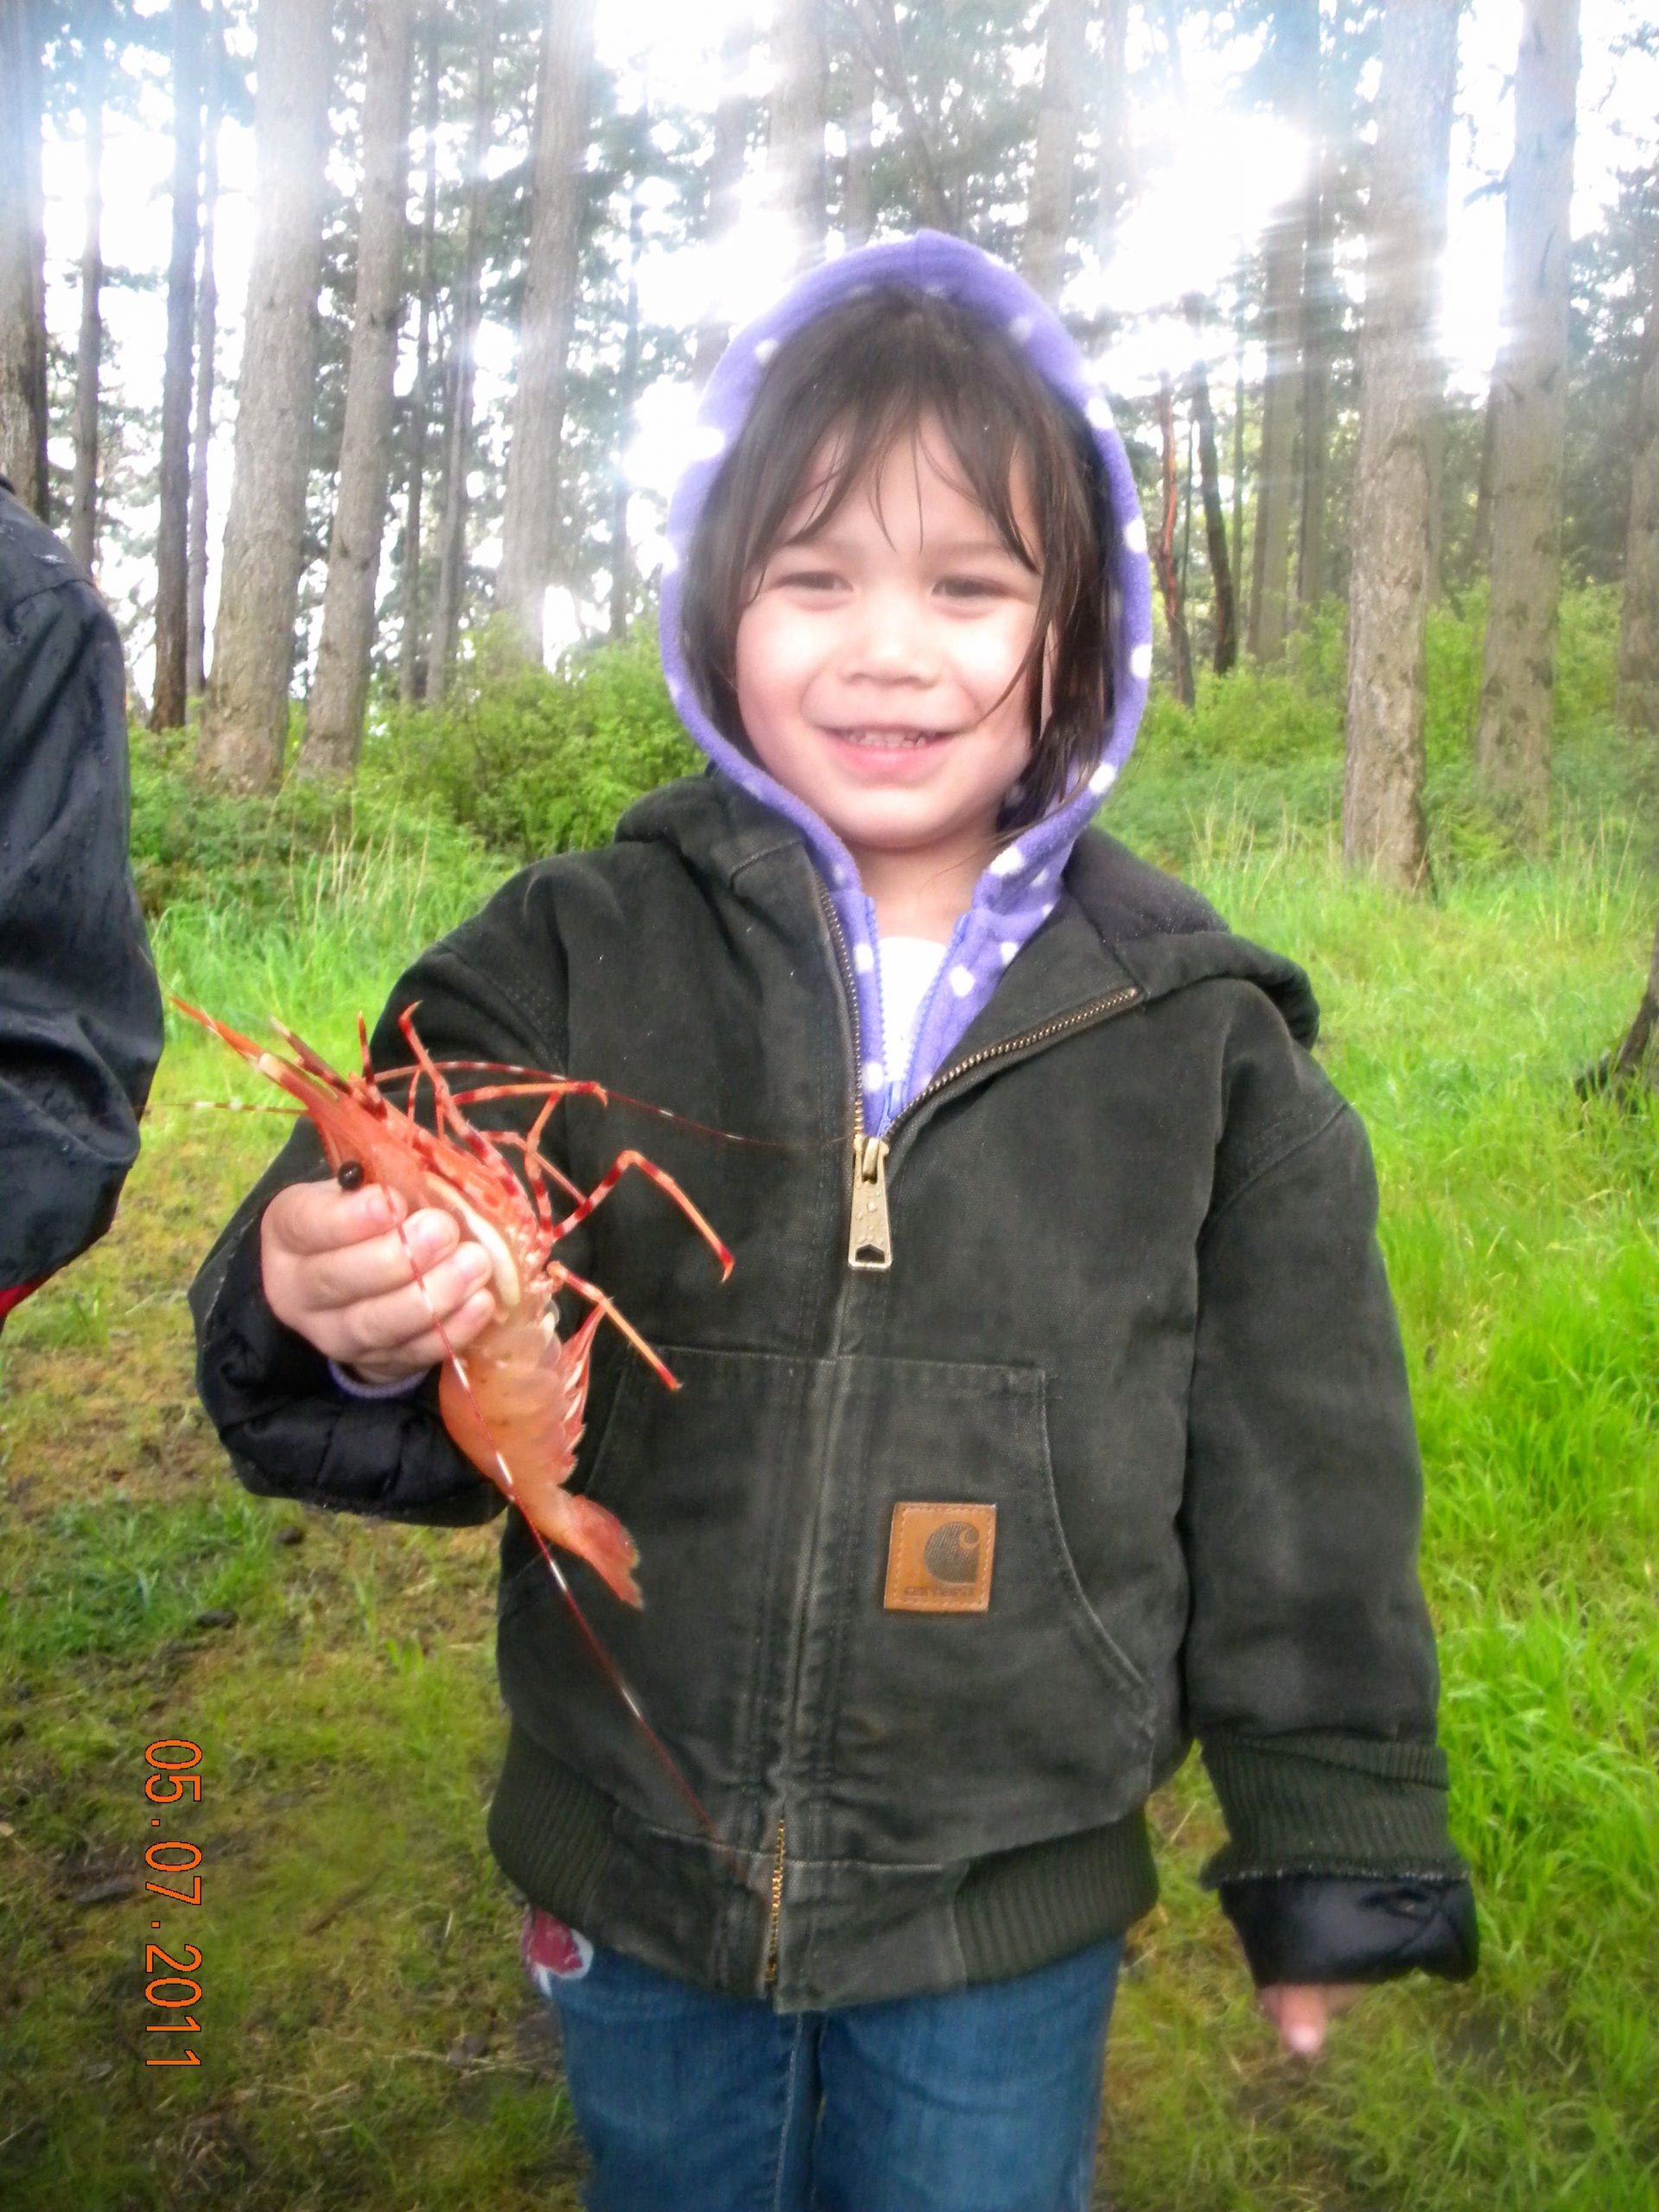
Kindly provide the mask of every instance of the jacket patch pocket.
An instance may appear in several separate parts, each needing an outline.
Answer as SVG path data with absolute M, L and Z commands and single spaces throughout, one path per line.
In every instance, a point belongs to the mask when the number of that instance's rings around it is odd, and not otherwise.
M 825 1855 L 893 1859 L 962 1860 L 1107 1823 L 1138 1806 L 1150 1787 L 1152 1694 L 1089 1602 L 1065 1541 L 1051 1464 L 1040 1370 L 857 1357 L 844 1361 L 818 1551 L 822 1607 L 809 1629 L 804 1696 L 821 1720 L 819 1787 Z

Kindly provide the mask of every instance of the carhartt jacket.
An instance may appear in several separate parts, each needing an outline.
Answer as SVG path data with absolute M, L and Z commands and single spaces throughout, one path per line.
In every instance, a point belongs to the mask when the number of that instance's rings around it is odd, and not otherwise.
M 555 1117 L 561 1168 L 585 1190 L 631 1145 L 675 1175 L 735 1254 L 730 1281 L 651 1183 L 630 1175 L 557 1255 L 612 1296 L 678 1376 L 670 1393 L 614 1331 L 601 1331 L 575 1484 L 615 1510 L 639 1543 L 645 1610 L 631 1613 L 573 1563 L 572 1585 L 720 1833 L 703 1835 L 591 1662 L 516 1512 L 503 1534 L 498 1659 L 511 1732 L 489 1829 L 499 1862 L 526 1897 L 606 1943 L 711 1987 L 793 2006 L 841 2004 L 1018 1974 L 1130 1923 L 1155 1894 L 1143 1805 L 1198 1738 L 1229 1829 L 1209 1878 L 1228 1885 L 1261 1978 L 1317 1978 L 1469 1966 L 1473 1939 L 1462 1863 L 1448 1836 L 1432 1637 L 1414 1568 L 1421 1487 L 1399 1338 L 1375 1236 L 1376 1189 L 1363 1128 L 1310 1056 L 1317 1012 L 1300 969 L 1229 933 L 1198 898 L 1092 830 L 1078 841 L 1048 915 L 937 1074 L 887 1127 L 882 1160 L 862 1129 L 857 1008 L 842 926 L 798 827 L 718 775 L 671 786 L 633 808 L 608 849 L 540 862 L 408 971 L 374 1034 L 382 1065 L 407 1058 L 392 1017 L 406 1005 L 437 1058 L 510 1062 L 598 1080 L 613 1101 L 569 1100 Z M 196 1285 L 200 1391 L 243 1479 L 257 1491 L 418 1521 L 483 1521 L 502 1503 L 447 1440 L 429 1385 L 408 1400 L 346 1397 L 315 1352 L 274 1321 L 258 1288 L 257 1217 L 274 1189 L 324 1170 L 303 1124 L 221 1237 Z M 1306 1897 L 1393 1930 L 1388 1958 L 1309 1937 Z

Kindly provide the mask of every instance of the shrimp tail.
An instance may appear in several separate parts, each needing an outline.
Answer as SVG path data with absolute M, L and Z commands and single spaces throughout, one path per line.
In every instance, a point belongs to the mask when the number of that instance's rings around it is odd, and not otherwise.
M 636 1547 L 620 1521 L 608 1510 L 587 1497 L 561 1489 L 549 1494 L 543 1506 L 543 1529 L 550 1541 L 585 1559 L 620 1600 L 639 1609 L 644 1601 L 632 1572 L 639 1557 Z

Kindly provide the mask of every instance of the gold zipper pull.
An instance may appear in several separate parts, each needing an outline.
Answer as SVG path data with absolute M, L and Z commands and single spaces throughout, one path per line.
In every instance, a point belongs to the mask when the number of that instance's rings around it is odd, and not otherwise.
M 887 1141 L 855 1135 L 851 1228 L 848 1262 L 850 1269 L 883 1272 L 892 1267 L 892 1248 L 886 1176 Z

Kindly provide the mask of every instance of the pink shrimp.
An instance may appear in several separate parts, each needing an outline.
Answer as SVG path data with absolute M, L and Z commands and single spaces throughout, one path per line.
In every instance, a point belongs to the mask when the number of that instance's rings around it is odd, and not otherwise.
M 638 1169 L 672 1199 L 718 1259 L 725 1280 L 733 1256 L 672 1178 L 633 1150 L 621 1152 L 594 1190 L 585 1194 L 540 1152 L 540 1139 L 554 1108 L 572 1094 L 607 1100 L 599 1084 L 500 1067 L 520 1080 L 454 1093 L 415 1032 L 412 1006 L 398 1017 L 411 1052 L 410 1106 L 423 1077 L 433 1088 L 435 1132 L 387 1100 L 371 1063 L 361 1017 L 362 1074 L 344 1077 L 282 1024 L 273 1024 L 295 1056 L 291 1060 L 261 1046 L 177 997 L 173 1003 L 290 1095 L 316 1127 L 328 1164 L 346 1188 L 372 1182 L 397 1195 L 407 1211 L 442 1205 L 489 1254 L 497 1315 L 462 1355 L 448 1345 L 441 1323 L 433 1320 L 448 1351 L 438 1393 L 441 1417 L 458 1448 L 518 1507 L 588 1649 L 677 1792 L 724 1856 L 730 1850 L 583 1612 L 550 1545 L 584 1557 L 620 1599 L 639 1607 L 638 1551 L 626 1529 L 603 1506 L 566 1489 L 582 1430 L 592 1342 L 601 1319 L 609 1319 L 671 1389 L 678 1382 L 605 1293 L 554 1259 L 551 1248 L 594 1211 L 630 1169 Z M 537 1096 L 543 1100 L 526 1135 L 478 1130 L 462 1111 L 464 1103 Z M 594 1308 L 569 1341 L 559 1338 L 552 1299 L 567 1286 Z M 575 1203 L 556 1222 L 546 1193 L 553 1182 Z M 506 1164 L 503 1147 L 521 1156 L 525 1182 Z M 404 1238 L 413 1275 L 423 1280 Z
M 344 1077 L 286 1027 L 274 1025 L 296 1057 L 272 1052 L 192 1005 L 173 1001 L 295 1098 L 316 1127 L 329 1166 L 344 1182 L 376 1184 L 399 1197 L 409 1212 L 433 1205 L 447 1210 L 489 1255 L 496 1315 L 463 1355 L 449 1349 L 440 1384 L 439 1409 L 448 1434 L 475 1467 L 505 1493 L 540 1537 L 585 1559 L 620 1599 L 639 1607 L 636 1548 L 621 1523 L 604 1506 L 566 1489 L 582 1431 L 592 1342 L 601 1319 L 609 1319 L 671 1389 L 676 1377 L 603 1292 L 556 1261 L 551 1249 L 600 1205 L 626 1173 L 637 1168 L 671 1198 L 729 1274 L 733 1256 L 673 1179 L 635 1151 L 622 1151 L 593 1192 L 583 1194 L 541 1154 L 540 1139 L 554 1108 L 573 1094 L 606 1098 L 601 1085 L 556 1076 L 466 1093 L 468 1101 L 540 1091 L 544 1100 L 526 1136 L 475 1128 L 416 1033 L 410 1007 L 398 1020 L 414 1056 L 413 1090 L 423 1076 L 432 1086 L 436 1132 L 423 1127 L 385 1096 L 364 1048 L 363 1073 Z M 594 1309 L 569 1339 L 559 1337 L 552 1298 L 568 1286 Z M 576 1202 L 556 1223 L 546 1196 L 551 1180 Z M 522 1155 L 530 1194 L 501 1154 L 509 1145 Z

